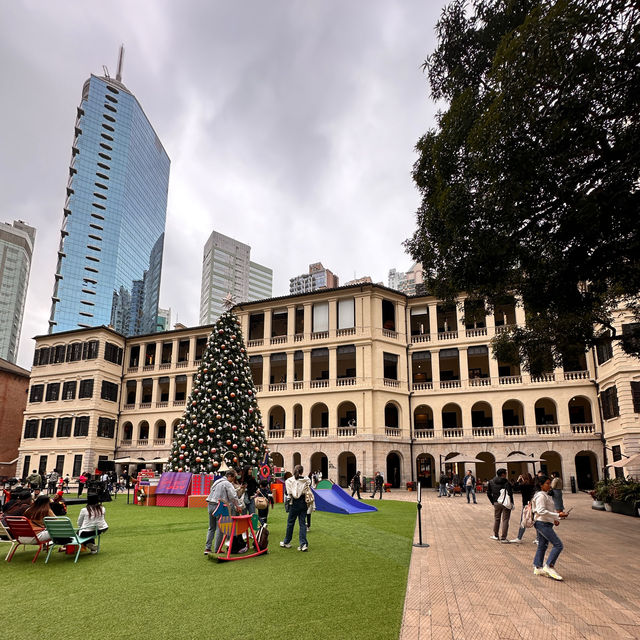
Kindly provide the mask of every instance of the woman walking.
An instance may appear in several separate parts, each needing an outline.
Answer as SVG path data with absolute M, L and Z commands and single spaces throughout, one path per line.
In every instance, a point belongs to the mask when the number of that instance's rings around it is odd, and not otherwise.
M 286 489 L 290 502 L 285 539 L 279 543 L 282 548 L 290 548 L 292 539 L 294 526 L 297 518 L 299 525 L 299 541 L 300 545 L 297 550 L 305 552 L 308 551 L 308 544 L 306 536 L 306 515 L 308 507 L 305 498 L 305 490 L 310 487 L 310 481 L 308 477 L 304 477 L 303 472 L 303 467 L 297 464 L 294 468 L 294 475 L 286 480 Z
M 552 472 L 551 487 L 554 505 L 556 511 L 564 511 L 563 496 L 563 483 L 558 472 Z
M 538 546 L 534 559 L 534 575 L 545 575 L 553 579 L 560 581 L 564 579 L 555 571 L 555 564 L 559 555 L 563 549 L 562 542 L 555 532 L 554 527 L 560 524 L 559 520 L 568 517 L 564 511 L 555 511 L 553 500 L 549 494 L 551 486 L 551 479 L 545 475 L 540 475 L 537 479 L 537 491 L 533 498 L 532 505 L 534 513 L 534 525 L 536 529 Z M 553 546 L 545 564 L 544 560 L 549 542 Z
M 524 511 L 524 507 L 531 501 L 535 490 L 534 479 L 527 471 L 519 476 L 517 482 L 521 489 L 522 503 L 521 522 L 517 537 L 517 538 L 510 540 L 511 543 L 521 544 L 523 536 L 526 530 L 522 523 L 522 512 Z

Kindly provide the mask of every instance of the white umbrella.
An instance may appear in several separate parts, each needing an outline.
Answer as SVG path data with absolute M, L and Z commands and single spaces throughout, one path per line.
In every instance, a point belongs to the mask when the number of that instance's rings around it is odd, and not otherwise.
M 457 455 L 447 459 L 443 460 L 444 465 L 445 464 L 472 463 L 479 463 L 486 462 L 482 460 L 471 455 L 468 456 L 463 454 L 457 454 Z
M 518 453 L 514 454 L 501 459 L 496 459 L 495 463 L 536 463 L 546 461 L 543 459 L 525 455 Z
M 640 464 L 640 453 L 638 453 L 622 459 L 613 463 L 608 464 L 607 467 L 621 468 L 630 465 L 636 464 Z

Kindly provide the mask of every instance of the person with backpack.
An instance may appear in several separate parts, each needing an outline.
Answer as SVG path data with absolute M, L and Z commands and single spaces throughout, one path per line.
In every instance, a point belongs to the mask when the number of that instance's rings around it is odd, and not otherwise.
M 525 508 L 529 503 L 533 496 L 535 487 L 533 477 L 527 471 L 519 476 L 517 482 L 521 489 L 522 503 L 521 522 L 517 537 L 511 540 L 510 543 L 520 544 L 521 542 L 527 527 L 524 526 L 523 517 Z
M 42 478 L 38 472 L 35 468 L 30 475 L 26 479 L 28 486 L 32 489 L 37 489 L 39 490 L 42 485 Z
M 362 485 L 361 480 L 361 472 L 357 471 L 355 475 L 352 479 L 350 484 L 350 488 L 352 489 L 352 498 L 357 492 L 358 500 L 362 500 L 361 496 L 360 491 Z
M 563 543 L 555 532 L 554 527 L 560 525 L 560 520 L 565 518 L 569 515 L 563 511 L 555 511 L 553 499 L 549 493 L 551 489 L 551 479 L 543 474 L 538 477 L 536 486 L 537 490 L 532 501 L 532 505 L 534 516 L 534 526 L 537 532 L 537 539 L 538 545 L 534 559 L 534 575 L 545 575 L 555 580 L 562 581 L 563 579 L 555 570 L 555 564 L 559 555 L 563 549 Z M 553 546 L 545 564 L 544 559 L 549 543 Z
M 299 523 L 299 545 L 298 550 L 304 552 L 308 551 L 308 544 L 306 536 L 306 516 L 308 507 L 305 495 L 307 489 L 311 492 L 310 480 L 303 475 L 303 469 L 302 465 L 295 465 L 293 476 L 286 480 L 286 490 L 290 501 L 285 538 L 280 543 L 280 547 L 287 548 L 291 548 L 291 540 L 293 536 L 293 530 L 297 519 Z
M 269 484 L 267 480 L 261 480 L 254 496 L 254 502 L 256 506 L 259 520 L 262 525 L 267 523 L 269 509 L 269 505 L 274 506 L 274 502 L 273 495 L 269 487 Z M 266 506 L 261 506 L 265 504 L 266 499 Z
M 493 534 L 490 539 L 495 540 L 499 540 L 503 543 L 509 543 L 507 536 L 511 511 L 513 508 L 513 489 L 507 478 L 507 469 L 501 468 L 496 471 L 496 476 L 489 482 L 487 496 L 494 508 L 494 525 Z

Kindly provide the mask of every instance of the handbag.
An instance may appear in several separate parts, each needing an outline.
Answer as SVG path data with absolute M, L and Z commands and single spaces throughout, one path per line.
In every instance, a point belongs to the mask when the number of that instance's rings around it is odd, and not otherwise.
M 513 509 L 514 505 L 512 500 L 508 492 L 506 487 L 500 490 L 500 494 L 496 502 L 504 507 L 509 509 Z
M 254 497 L 254 502 L 256 509 L 261 510 L 267 509 L 269 504 L 268 499 L 261 494 L 256 494 Z
M 307 486 L 304 491 L 305 503 L 306 501 L 307 506 L 313 505 L 315 501 L 311 488 Z

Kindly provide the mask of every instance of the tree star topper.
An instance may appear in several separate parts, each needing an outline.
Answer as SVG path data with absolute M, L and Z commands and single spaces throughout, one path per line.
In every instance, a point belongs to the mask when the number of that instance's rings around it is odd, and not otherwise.
M 235 296 L 232 295 L 231 292 L 227 292 L 227 294 L 222 300 L 224 308 L 228 311 L 229 310 L 235 305 Z

